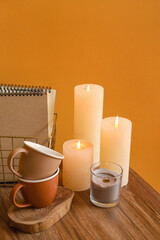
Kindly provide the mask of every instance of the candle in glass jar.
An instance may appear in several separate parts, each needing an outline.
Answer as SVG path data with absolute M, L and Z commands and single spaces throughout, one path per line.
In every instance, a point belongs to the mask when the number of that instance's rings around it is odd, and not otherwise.
M 93 162 L 98 162 L 100 158 L 100 137 L 101 125 L 103 110 L 103 94 L 104 90 L 101 86 L 94 84 L 82 84 L 84 85 L 79 85 L 75 87 L 74 92 L 74 138 L 79 138 L 84 139 L 90 141 L 93 145 L 94 146 L 93 151 Z
M 120 165 L 116 164 L 112 162 L 97 162 L 92 165 L 90 170 L 91 172 L 91 180 L 90 195 L 90 199 L 93 204 L 100 207 L 112 207 L 118 204 L 120 195 L 121 183 L 123 171 Z
M 63 153 L 64 157 L 63 164 L 63 183 L 64 187 L 70 188 L 74 191 L 82 191 L 88 189 L 90 186 L 90 168 L 92 164 L 93 158 L 93 144 L 88 141 L 80 139 L 81 140 L 75 139 L 74 139 L 66 141 L 63 145 Z
M 118 175 L 116 173 L 112 171 L 109 171 L 106 169 L 101 168 L 103 169 L 98 169 L 94 170 L 93 174 L 91 178 L 91 186 L 90 193 L 92 197 L 94 200 L 95 201 L 102 203 L 110 203 L 118 201 L 121 184 L 121 180 L 119 177 L 115 177 Z
M 131 135 L 132 123 L 130 120 L 120 117 L 109 117 L 102 120 L 101 133 L 101 149 L 100 153 L 101 161 L 111 161 L 120 165 L 123 169 L 122 186 L 123 186 L 127 185 L 128 181 L 129 169 L 130 151 L 131 139 Z

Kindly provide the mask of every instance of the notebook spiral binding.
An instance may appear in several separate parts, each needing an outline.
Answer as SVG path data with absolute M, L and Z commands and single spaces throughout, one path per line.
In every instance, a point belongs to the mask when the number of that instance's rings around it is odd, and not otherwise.
M 51 91 L 51 87 L 47 87 L 41 86 L 43 87 L 38 86 L 40 87 L 35 86 L 19 85 L 7 84 L 9 85 L 5 84 L 1 84 L 0 87 L 0 96 L 43 96 L 44 93 L 50 93 Z

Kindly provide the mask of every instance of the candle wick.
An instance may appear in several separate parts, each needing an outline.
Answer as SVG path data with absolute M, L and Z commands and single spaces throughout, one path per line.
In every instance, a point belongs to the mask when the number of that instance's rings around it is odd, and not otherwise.
M 104 183 L 109 183 L 110 181 L 110 179 L 106 178 L 104 179 L 103 180 Z
M 90 91 L 90 85 L 87 86 L 87 91 Z
M 117 115 L 115 122 L 115 126 L 117 129 L 118 125 L 118 117 Z

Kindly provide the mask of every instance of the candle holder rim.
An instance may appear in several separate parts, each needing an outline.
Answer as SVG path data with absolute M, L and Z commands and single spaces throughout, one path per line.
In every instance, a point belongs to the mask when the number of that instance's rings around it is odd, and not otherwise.
M 94 173 L 93 169 L 92 171 L 93 166 L 99 163 L 99 164 L 102 163 L 109 163 L 119 166 L 121 170 L 121 173 L 116 175 L 117 176 L 110 177 L 108 177 L 113 179 L 119 177 L 123 175 L 123 168 L 118 164 L 111 161 L 104 161 L 102 162 L 96 162 L 91 165 L 90 170 L 91 174 L 92 174 L 97 177 L 101 178 L 105 178 L 102 176 L 100 176 Z

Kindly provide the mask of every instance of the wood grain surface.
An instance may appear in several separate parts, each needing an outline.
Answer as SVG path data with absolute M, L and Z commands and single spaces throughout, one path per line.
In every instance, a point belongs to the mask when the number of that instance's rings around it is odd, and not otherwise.
M 121 196 L 119 205 L 113 208 L 108 209 L 104 209 L 96 207 L 90 202 L 89 195 L 89 190 L 82 192 L 76 192 L 73 200 L 70 211 L 58 222 L 46 231 L 38 233 L 29 234 L 20 232 L 14 229 L 9 226 L 9 220 L 7 216 L 7 211 L 11 204 L 9 200 L 9 196 L 10 188 L 4 187 L 0 187 L 0 240 L 37 240 L 59 240 L 63 239 L 68 240 L 111 240 L 109 239 L 118 240 L 132 239 L 139 240 L 143 239 L 152 240 L 160 240 L 160 195 L 138 175 L 132 170 L 130 170 L 129 186 L 123 188 L 121 192 Z
M 58 190 L 55 198 L 53 203 L 49 206 L 42 208 L 32 208 L 34 207 L 19 208 L 13 205 L 9 208 L 8 212 L 8 216 L 10 221 L 10 226 L 11 226 L 21 231 L 29 233 L 33 233 L 43 231 L 47 229 L 57 222 L 69 211 L 74 194 L 75 193 L 71 190 L 63 187 L 58 187 Z

